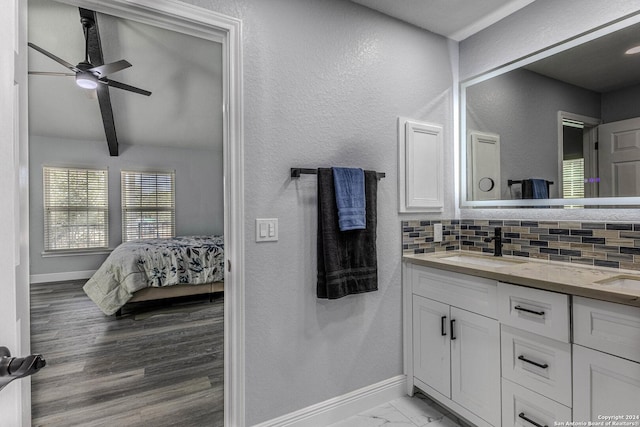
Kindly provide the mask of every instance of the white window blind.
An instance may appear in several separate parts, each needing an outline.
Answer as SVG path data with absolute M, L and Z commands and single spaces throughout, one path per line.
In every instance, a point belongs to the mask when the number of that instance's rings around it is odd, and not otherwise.
M 175 172 L 149 172 L 121 171 L 123 242 L 139 239 L 150 238 L 167 238 L 175 236 Z
M 567 160 L 563 160 L 563 198 L 584 198 L 584 158 L 578 158 L 580 159 Z
M 94 170 L 90 169 L 45 167 L 43 169 L 44 203 L 44 251 L 72 250 L 77 249 L 108 248 L 108 175 L 107 170 Z

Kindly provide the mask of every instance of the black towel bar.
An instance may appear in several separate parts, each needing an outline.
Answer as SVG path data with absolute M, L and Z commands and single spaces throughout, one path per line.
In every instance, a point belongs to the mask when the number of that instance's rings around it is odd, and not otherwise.
M 509 179 L 508 182 L 508 186 L 512 186 L 512 184 L 520 184 L 524 181 L 522 180 L 513 180 Z M 554 183 L 555 182 L 546 180 L 547 185 L 553 185 Z
M 316 169 L 304 168 L 291 168 L 291 177 L 294 178 L 298 178 L 303 174 L 310 174 L 317 175 L 318 170 Z M 377 178 L 380 179 L 386 177 L 385 173 L 377 172 Z

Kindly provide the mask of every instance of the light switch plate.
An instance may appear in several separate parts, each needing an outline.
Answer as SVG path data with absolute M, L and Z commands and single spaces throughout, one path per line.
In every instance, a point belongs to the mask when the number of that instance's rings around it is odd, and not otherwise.
M 256 242 L 278 241 L 278 218 L 271 218 L 265 219 L 257 218 L 256 221 Z

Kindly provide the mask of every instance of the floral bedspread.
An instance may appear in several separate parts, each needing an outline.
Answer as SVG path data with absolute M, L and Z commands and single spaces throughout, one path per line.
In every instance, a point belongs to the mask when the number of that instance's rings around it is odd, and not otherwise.
M 113 314 L 131 298 L 133 293 L 146 287 L 161 287 L 179 284 L 201 284 L 224 281 L 224 242 L 222 236 L 185 236 L 167 239 L 144 239 L 123 243 L 116 248 L 84 286 L 84 291 L 100 308 L 107 315 Z

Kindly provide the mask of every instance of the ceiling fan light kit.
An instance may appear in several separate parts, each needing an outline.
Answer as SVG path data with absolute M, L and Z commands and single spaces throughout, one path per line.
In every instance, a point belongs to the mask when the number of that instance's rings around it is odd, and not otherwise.
M 48 57 L 73 72 L 75 74 L 42 72 L 28 72 L 36 75 L 75 76 L 76 84 L 83 89 L 96 89 L 99 104 L 110 154 L 112 156 L 118 156 L 118 144 L 109 92 L 109 87 L 115 88 L 143 95 L 150 96 L 152 92 L 109 79 L 105 76 L 133 66 L 127 60 L 121 60 L 106 64 L 104 62 L 97 22 L 97 16 L 95 11 L 79 8 L 85 41 L 85 59 L 75 66 L 29 41 L 28 46 Z
M 96 89 L 98 85 L 97 80 L 91 73 L 76 73 L 76 84 L 80 87 L 84 89 Z

